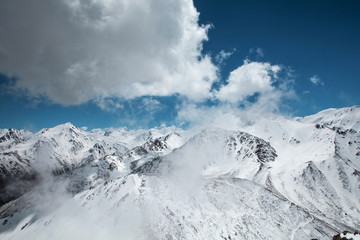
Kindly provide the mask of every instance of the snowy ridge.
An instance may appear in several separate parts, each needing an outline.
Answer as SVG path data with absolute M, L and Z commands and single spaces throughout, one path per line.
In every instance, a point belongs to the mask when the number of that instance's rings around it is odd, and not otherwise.
M 214 127 L 207 128 L 193 136 L 188 132 L 172 127 L 157 128 L 148 130 L 98 129 L 88 132 L 67 123 L 50 129 L 45 129 L 33 134 L 25 131 L 1 130 L 5 140 L 0 143 L 1 150 L 2 190 L 9 194 L 2 197 L 3 203 L 0 209 L 0 239 L 47 239 L 49 235 L 54 239 L 100 239 L 160 239 L 329 239 L 336 234 L 346 230 L 353 232 L 360 229 L 360 107 L 341 109 L 330 109 L 305 118 L 286 119 L 280 116 L 269 119 L 262 119 L 233 130 L 226 130 Z M 16 178 L 20 187 L 25 183 L 32 183 L 33 189 L 25 184 L 24 191 L 13 193 L 7 180 Z M 23 176 L 37 176 L 24 181 Z M 66 224 L 70 219 L 73 228 Z
M 173 175 L 172 171 L 178 171 L 184 168 L 184 174 L 188 174 L 195 170 L 203 176 L 213 176 L 230 175 L 234 177 L 239 178 L 254 180 L 255 176 L 266 167 L 268 162 L 274 161 L 277 155 L 275 149 L 271 147 L 269 143 L 261 139 L 244 132 L 236 131 L 228 131 L 221 129 L 213 128 L 215 129 L 207 129 L 196 135 L 190 139 L 180 148 L 162 158 L 158 157 L 138 168 L 135 172 L 143 174 L 154 173 L 160 174 L 164 173 Z M 167 169 L 157 169 L 159 166 L 159 162 L 164 162 L 160 166 Z M 193 167 L 188 169 L 187 164 Z
M 302 118 L 297 118 L 297 122 L 298 121 L 306 123 L 320 124 L 325 125 L 331 127 L 335 127 L 349 129 L 360 129 L 360 106 L 352 106 L 354 107 L 335 109 L 328 109 L 320 112 L 314 115 L 309 116 Z

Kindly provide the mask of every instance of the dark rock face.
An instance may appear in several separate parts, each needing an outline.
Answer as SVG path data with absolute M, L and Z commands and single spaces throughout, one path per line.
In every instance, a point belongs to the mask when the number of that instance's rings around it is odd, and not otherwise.
M 348 231 L 344 231 L 342 234 L 346 237 L 341 237 L 341 235 L 339 232 L 336 236 L 335 234 L 332 239 L 335 240 L 353 240 L 355 239 L 351 237 L 347 237 L 348 234 L 350 234 L 352 233 Z M 360 233 L 358 232 L 353 233 L 354 236 L 360 236 Z
M 107 168 L 111 171 L 116 170 L 114 169 L 118 169 L 115 163 L 113 162 L 112 161 L 109 165 L 109 168 Z
M 258 162 L 263 163 L 274 161 L 277 156 L 276 151 L 270 144 L 264 140 L 244 132 L 238 132 L 236 138 L 232 137 L 228 140 L 228 143 L 237 141 L 240 143 L 237 143 L 243 146 L 238 150 L 238 154 L 240 154 L 244 151 L 246 152 L 245 156 L 250 157 L 251 157 L 251 155 L 255 154 L 258 160 Z M 235 145 L 237 144 L 232 144 Z
M 162 139 L 157 138 L 157 139 L 146 142 L 143 146 L 143 148 L 149 152 L 159 152 L 163 150 L 168 148 L 168 147 L 165 141 Z
M 260 161 L 260 162 L 264 163 L 265 162 L 274 161 L 277 156 L 275 149 L 270 146 L 270 144 L 261 139 L 257 139 L 255 154 L 256 154 Z
M 97 152 L 99 154 L 103 154 L 104 152 L 104 148 L 101 144 L 97 143 L 92 147 L 94 148 L 89 149 L 89 152 L 92 153 Z
M 21 131 L 14 129 L 9 129 L 7 133 L 3 136 L 0 139 L 0 143 L 2 143 L 10 140 L 13 139 L 15 143 L 19 143 L 21 142 L 21 138 L 19 136 L 19 132 Z
M 0 207 L 9 202 L 20 197 L 26 193 L 30 191 L 35 186 L 39 179 L 39 176 L 35 173 L 30 174 L 24 175 L 20 177 L 16 176 L 0 176 Z
M 133 170 L 132 174 L 142 174 L 151 175 L 157 173 L 157 170 L 159 170 L 159 168 L 163 161 L 163 159 L 159 157 L 157 157 L 152 160 L 152 161 L 147 162 L 139 167 Z M 163 167 L 162 165 L 161 167 Z

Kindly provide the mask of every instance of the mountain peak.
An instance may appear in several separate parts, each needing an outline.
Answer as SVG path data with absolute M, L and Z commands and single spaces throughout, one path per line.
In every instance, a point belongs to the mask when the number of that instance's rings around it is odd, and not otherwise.
M 57 126 L 62 126 L 64 128 L 78 128 L 76 127 L 72 124 L 73 123 L 67 122 L 65 123 Z

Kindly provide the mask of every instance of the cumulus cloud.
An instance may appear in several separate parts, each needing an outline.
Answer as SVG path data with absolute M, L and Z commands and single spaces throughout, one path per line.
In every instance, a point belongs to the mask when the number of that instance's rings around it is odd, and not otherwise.
M 289 107 L 288 102 L 299 100 L 294 88 L 294 82 L 291 70 L 283 66 L 273 65 L 269 63 L 255 62 L 245 61 L 243 65 L 234 70 L 230 75 L 226 84 L 222 86 L 219 90 L 214 92 L 214 97 L 221 101 L 214 101 L 212 105 L 195 103 L 190 101 L 185 101 L 178 107 L 177 122 L 182 124 L 186 123 L 190 128 L 202 128 L 208 126 L 214 126 L 226 129 L 235 129 L 241 126 L 246 126 L 251 125 L 256 121 L 266 115 L 271 116 L 277 116 L 278 113 L 288 115 Z M 256 95 L 250 99 L 247 97 Z
M 0 72 L 17 78 L 14 88 L 25 90 L 30 97 L 48 97 L 52 102 L 67 105 L 79 104 L 95 99 L 117 97 L 127 99 L 143 96 L 166 96 L 178 93 L 197 101 L 208 98 L 212 84 L 217 80 L 217 69 L 210 57 L 202 54 L 202 43 L 207 40 L 207 26 L 198 26 L 198 14 L 191 0 L 106 0 L 37 0 L 33 1 L 3 0 L 0 4 Z
M 226 85 L 222 86 L 215 94 L 218 99 L 232 103 L 237 103 L 243 100 L 248 96 L 250 96 L 256 93 L 260 93 L 263 94 L 274 90 L 273 82 L 277 79 L 277 74 L 281 69 L 281 67 L 277 65 L 272 65 L 266 62 L 253 62 L 245 61 L 243 65 L 231 72 Z
M 311 77 L 310 80 L 312 83 L 312 84 L 317 85 L 324 85 L 324 83 L 321 78 L 320 78 L 316 75 L 315 75 Z

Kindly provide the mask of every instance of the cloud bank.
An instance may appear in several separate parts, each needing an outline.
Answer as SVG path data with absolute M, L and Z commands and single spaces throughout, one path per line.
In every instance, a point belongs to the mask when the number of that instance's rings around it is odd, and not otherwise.
M 202 43 L 207 40 L 207 26 L 198 26 L 198 14 L 191 0 L 105 0 L 37 0 L 33 1 L 5 0 L 0 2 L 0 72 L 17 77 L 15 89 L 23 89 L 31 97 L 47 97 L 54 103 L 65 105 L 81 104 L 94 99 L 113 97 L 128 99 L 147 95 L 166 96 L 177 93 L 197 101 L 208 98 L 212 84 L 217 80 L 217 68 L 212 62 L 209 56 L 202 55 Z
M 270 111 L 277 110 L 281 101 L 286 94 L 292 93 L 291 89 L 280 85 L 278 75 L 284 68 L 267 62 L 252 62 L 245 60 L 243 64 L 232 71 L 227 79 L 221 82 L 219 68 L 237 49 L 227 52 L 223 50 L 213 58 L 202 53 L 203 42 L 208 40 L 207 33 L 209 26 L 201 26 L 198 22 L 199 15 L 191 0 L 36 0 L 32 1 L 4 0 L 0 2 L 0 73 L 17 78 L 11 90 L 18 91 L 37 102 L 45 100 L 65 106 L 82 104 L 91 101 L 104 111 L 115 113 L 119 111 L 124 112 L 128 108 L 133 111 L 130 100 L 143 99 L 135 102 L 141 106 L 135 108 L 147 113 L 150 120 L 156 118 L 152 115 L 163 109 L 163 103 L 152 97 L 169 96 L 177 96 L 179 104 L 175 107 L 178 120 L 192 122 L 209 114 L 195 115 L 194 111 L 202 112 L 206 110 L 216 115 L 242 104 L 248 104 L 248 97 L 259 95 L 250 105 L 257 108 L 263 108 Z M 207 107 L 207 99 L 211 102 L 221 102 L 221 106 Z M 263 57 L 263 51 L 258 48 L 249 51 Z

